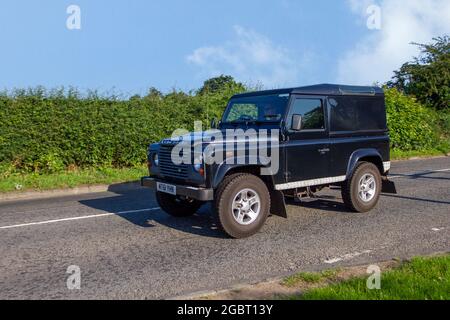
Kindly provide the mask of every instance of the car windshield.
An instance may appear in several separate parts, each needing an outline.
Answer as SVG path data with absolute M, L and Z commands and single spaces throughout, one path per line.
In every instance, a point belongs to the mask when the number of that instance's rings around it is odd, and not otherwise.
M 279 122 L 282 118 L 285 112 L 289 98 L 289 94 L 278 94 L 276 95 L 266 95 L 235 98 L 231 99 L 225 112 L 223 118 L 223 123 L 257 122 Z

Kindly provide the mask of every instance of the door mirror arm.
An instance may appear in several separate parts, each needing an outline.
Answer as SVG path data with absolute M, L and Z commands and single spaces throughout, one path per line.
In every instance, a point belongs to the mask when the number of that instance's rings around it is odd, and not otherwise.
M 288 137 L 289 132 L 287 126 L 286 127 L 286 123 L 283 119 L 281 122 L 281 127 L 280 134 L 282 141 L 286 141 Z

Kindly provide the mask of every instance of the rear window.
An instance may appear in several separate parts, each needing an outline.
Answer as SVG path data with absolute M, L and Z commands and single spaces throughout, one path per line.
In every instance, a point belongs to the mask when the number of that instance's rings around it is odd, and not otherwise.
M 344 96 L 337 97 L 331 97 L 327 99 L 330 106 L 330 118 L 331 126 L 330 130 L 333 132 L 348 131 L 384 130 L 386 129 L 386 114 L 384 102 L 384 97 L 366 97 Z

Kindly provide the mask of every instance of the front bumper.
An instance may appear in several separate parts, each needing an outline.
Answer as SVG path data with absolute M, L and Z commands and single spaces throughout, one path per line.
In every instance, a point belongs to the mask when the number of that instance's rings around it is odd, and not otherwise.
M 177 195 L 182 196 L 201 201 L 212 201 L 214 198 L 214 189 L 199 188 L 190 186 L 186 186 L 168 183 L 176 186 L 176 191 Z M 142 177 L 141 180 L 141 186 L 156 190 L 157 188 L 157 182 L 164 182 L 151 177 Z

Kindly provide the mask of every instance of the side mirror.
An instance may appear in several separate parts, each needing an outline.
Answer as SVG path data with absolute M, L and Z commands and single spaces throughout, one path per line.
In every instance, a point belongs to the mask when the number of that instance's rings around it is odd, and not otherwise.
M 292 118 L 292 122 L 291 129 L 295 131 L 298 131 L 302 130 L 302 116 L 297 114 L 294 114 Z
M 217 121 L 214 117 L 211 121 L 210 125 L 211 127 L 211 129 L 217 129 Z

